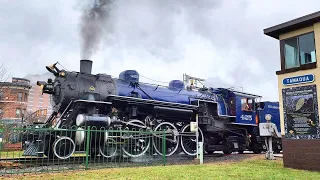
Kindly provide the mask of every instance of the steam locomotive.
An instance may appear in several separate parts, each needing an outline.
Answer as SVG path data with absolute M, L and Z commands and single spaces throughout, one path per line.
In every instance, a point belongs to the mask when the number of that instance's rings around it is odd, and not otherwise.
M 92 66 L 92 60 L 80 60 L 80 72 L 73 72 L 59 69 L 55 64 L 45 67 L 55 76 L 54 80 L 50 79 L 46 82 L 38 81 L 37 84 L 42 87 L 42 92 L 51 95 L 54 103 L 54 111 L 45 123 L 42 128 L 67 129 L 76 127 L 77 131 L 72 132 L 64 131 L 60 133 L 43 132 L 36 135 L 29 132 L 25 138 L 30 140 L 24 150 L 24 155 L 34 155 L 42 152 L 49 157 L 57 157 L 61 159 L 69 158 L 77 150 L 83 150 L 86 137 L 84 129 L 89 126 L 104 130 L 103 133 L 95 133 L 89 142 L 91 151 L 106 157 L 113 157 L 119 149 L 105 150 L 111 143 L 119 143 L 134 140 L 133 143 L 123 143 L 121 150 L 126 156 L 135 157 L 143 155 L 153 146 L 157 154 L 168 156 L 182 152 L 193 157 L 197 154 L 196 133 L 191 132 L 191 122 L 198 122 L 198 141 L 203 142 L 205 152 L 210 154 L 216 151 L 223 151 L 226 155 L 235 152 L 243 153 L 247 149 L 259 154 L 265 149 L 263 140 L 259 135 L 259 123 L 265 122 L 264 115 L 271 114 L 273 123 L 277 125 L 279 131 L 280 124 L 278 102 L 258 102 L 260 96 L 228 89 L 205 87 L 192 89 L 180 80 L 172 80 L 168 86 L 153 85 L 140 82 L 138 72 L 134 70 L 127 70 L 120 73 L 119 78 L 114 78 L 106 74 L 91 74 Z M 115 129 L 153 131 L 152 138 L 142 135 L 136 136 L 124 133 L 120 133 L 115 136 L 108 132 Z M 165 151 L 162 145 L 154 143 L 164 138 L 155 132 L 165 132 Z M 281 139 L 275 139 L 274 151 L 281 151 Z M 39 137 L 33 141 L 27 136 Z

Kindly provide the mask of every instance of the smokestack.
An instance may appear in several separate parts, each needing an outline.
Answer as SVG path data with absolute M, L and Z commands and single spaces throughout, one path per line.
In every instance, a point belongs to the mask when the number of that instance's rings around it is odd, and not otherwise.
M 92 61 L 90 60 L 80 60 L 80 73 L 91 74 L 92 66 Z

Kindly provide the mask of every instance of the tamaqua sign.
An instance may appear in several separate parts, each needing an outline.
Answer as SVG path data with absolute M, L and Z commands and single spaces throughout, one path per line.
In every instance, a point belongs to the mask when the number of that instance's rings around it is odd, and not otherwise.
M 310 83 L 314 81 L 314 75 L 312 74 L 305 74 L 307 75 L 296 76 L 292 77 L 284 78 L 282 83 L 287 86 L 288 85 L 292 85 L 306 83 Z

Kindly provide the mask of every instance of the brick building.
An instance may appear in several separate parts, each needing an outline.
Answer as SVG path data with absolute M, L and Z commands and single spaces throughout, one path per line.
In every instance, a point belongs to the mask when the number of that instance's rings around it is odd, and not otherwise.
M 47 117 L 51 115 L 52 111 L 52 107 L 50 95 L 41 93 L 41 88 L 35 83 L 38 81 L 45 81 L 49 78 L 54 78 L 51 73 L 45 73 L 43 74 L 28 74 L 25 78 L 30 80 L 31 90 L 30 88 L 29 94 L 27 110 L 27 112 L 29 115 L 38 111 L 41 113 L 40 116 L 45 116 Z
M 20 123 L 26 111 L 27 107 L 29 92 L 29 91 L 31 87 L 30 82 L 28 79 L 20 78 L 12 78 L 12 82 L 0 82 L 0 119 L 1 123 L 17 124 Z
M 46 112 L 46 115 L 50 115 L 52 112 L 52 106 L 50 102 L 50 95 L 41 93 L 41 88 L 35 84 L 32 84 L 31 87 L 29 94 L 28 104 L 27 109 L 28 112 L 34 112 L 38 110 L 45 110 L 47 111 L 42 111 L 42 113 Z M 44 115 L 43 113 L 42 115 Z

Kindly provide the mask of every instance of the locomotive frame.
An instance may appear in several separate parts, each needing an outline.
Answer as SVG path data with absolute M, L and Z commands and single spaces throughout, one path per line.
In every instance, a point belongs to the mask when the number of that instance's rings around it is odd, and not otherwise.
M 56 77 L 54 81 L 50 79 L 46 82 L 37 81 L 37 85 L 42 86 L 43 93 L 51 94 L 55 103 L 55 110 L 44 125 L 45 128 L 53 127 L 58 130 L 76 127 L 76 131 L 59 134 L 50 132 L 43 132 L 36 135 L 38 139 L 26 146 L 25 155 L 32 155 L 42 152 L 49 157 L 57 157 L 61 159 L 67 159 L 77 150 L 82 151 L 86 137 L 84 129 L 93 125 L 103 133 L 92 135 L 90 145 L 92 153 L 101 155 L 107 158 L 116 156 L 119 151 L 130 157 L 138 157 L 146 153 L 152 145 L 158 155 L 163 155 L 163 147 L 155 142 L 162 138 L 161 133 L 165 133 L 165 138 L 166 145 L 165 156 L 170 156 L 182 152 L 190 156 L 196 156 L 197 152 L 195 132 L 190 132 L 190 122 L 195 122 L 198 116 L 198 141 L 204 143 L 204 150 L 209 154 L 215 151 L 222 151 L 226 154 L 230 154 L 235 151 L 241 153 L 246 150 L 252 150 L 256 153 L 260 153 L 263 149 L 263 141 L 259 136 L 258 120 L 254 123 L 239 122 L 238 98 L 248 98 L 252 99 L 251 116 L 257 112 L 255 99 L 262 97 L 254 95 L 220 88 L 216 89 L 204 87 L 196 90 L 184 89 L 184 84 L 176 80 L 171 82 L 169 87 L 152 86 L 138 81 L 138 74 L 132 70 L 122 72 L 118 79 L 105 74 L 91 75 L 92 60 L 80 60 L 80 72 L 70 72 L 58 69 L 55 64 L 45 67 Z M 133 144 L 114 149 L 104 149 L 107 145 L 135 139 Z M 129 130 L 128 133 L 122 133 L 108 134 L 113 130 Z M 129 133 L 137 129 L 152 132 L 148 133 Z M 246 111 L 241 117 L 247 117 L 250 111 Z M 57 123 L 52 123 L 60 113 Z M 26 140 L 29 135 L 35 135 L 26 133 Z M 158 93 L 153 96 L 149 93 Z M 41 147 L 36 150 L 34 146 Z M 155 96 L 161 97 L 155 100 Z M 129 151 L 133 149 L 138 152 Z M 140 149 L 137 149 L 138 144 Z

